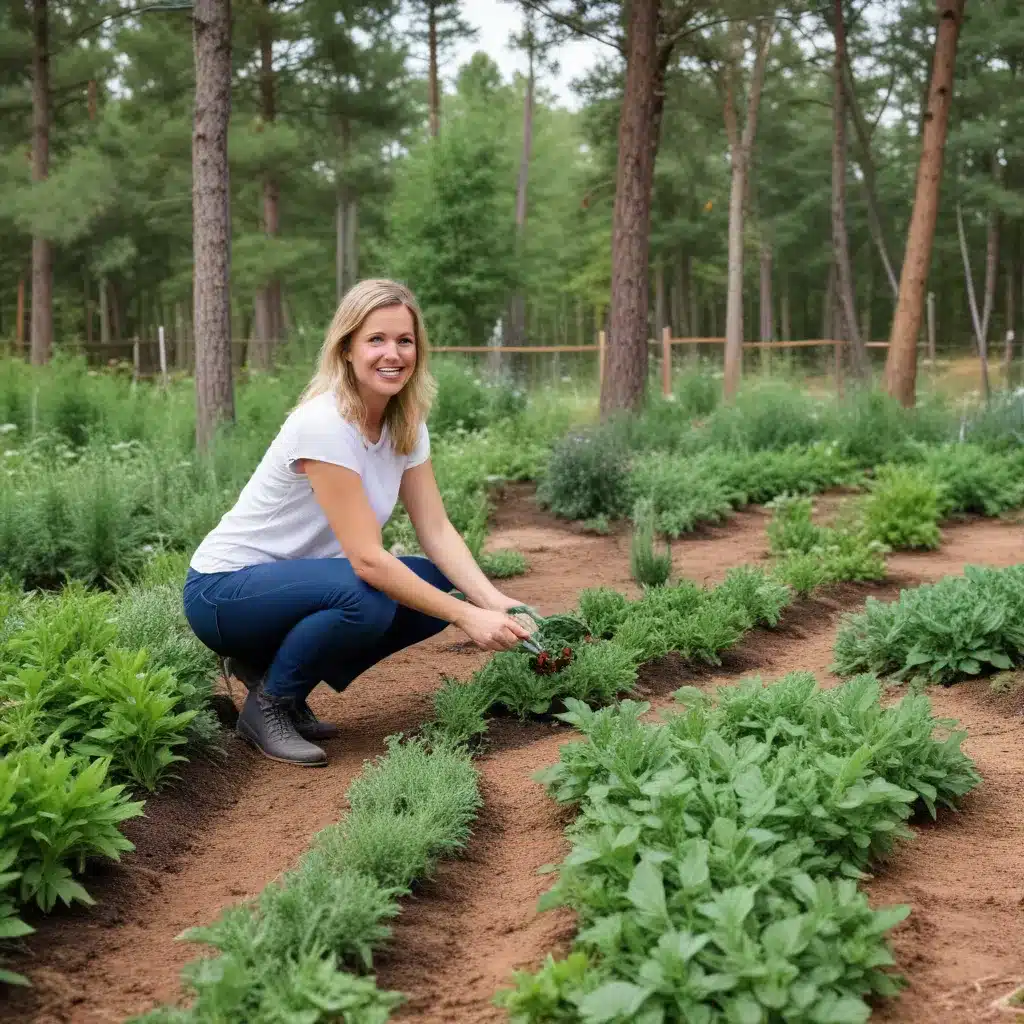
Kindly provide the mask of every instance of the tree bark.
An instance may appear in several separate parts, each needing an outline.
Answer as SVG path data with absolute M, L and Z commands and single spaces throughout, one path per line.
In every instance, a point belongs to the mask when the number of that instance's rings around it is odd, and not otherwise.
M 756 129 L 758 111 L 769 49 L 776 22 L 772 17 L 758 22 L 755 40 L 755 59 L 751 77 L 744 125 L 741 133 L 738 122 L 737 87 L 742 43 L 738 27 L 733 29 L 733 44 L 726 73 L 725 92 L 725 120 L 730 149 L 731 169 L 731 183 L 729 212 L 724 384 L 724 397 L 730 401 L 739 390 L 742 374 L 742 348 L 744 337 L 743 314 L 743 280 L 745 203 L 750 160 Z
M 196 349 L 196 444 L 201 452 L 208 448 L 220 423 L 234 420 L 234 401 L 231 354 L 230 285 L 230 201 L 227 147 L 231 99 L 231 71 L 230 0 L 195 0 L 193 22 L 196 85 L 193 130 L 194 334 Z
M 431 137 L 436 139 L 439 135 L 440 117 L 440 93 L 438 59 L 438 43 L 436 3 L 428 2 L 427 16 L 428 20 L 428 87 L 429 129 Z
M 1013 356 L 1018 303 L 1017 288 L 1019 264 L 1012 256 L 1007 267 L 1005 282 L 1005 292 L 1006 310 L 1005 315 L 1003 365 L 1004 376 L 1006 387 L 1010 386 L 1010 372 Z
M 966 0 L 938 0 L 938 27 L 930 88 L 925 116 L 914 206 L 908 232 L 897 306 L 892 325 L 886 367 L 886 390 L 905 406 L 914 406 L 916 398 L 917 342 L 921 324 L 925 291 L 937 217 L 944 151 L 952 94 L 958 38 Z
M 759 275 L 759 337 L 761 342 L 771 342 L 775 340 L 774 335 L 773 267 L 773 253 L 771 243 L 763 239 L 760 246 Z
M 660 258 L 656 261 L 655 270 L 655 313 L 654 338 L 660 343 L 663 328 L 667 325 L 667 312 L 666 289 L 664 260 Z
M 843 75 L 846 57 L 845 21 L 842 0 L 833 0 L 833 28 L 835 47 L 834 76 L 832 183 L 831 213 L 833 254 L 837 269 L 838 289 L 845 330 L 844 334 L 851 367 L 855 377 L 866 379 L 869 370 L 866 351 L 857 320 L 855 288 L 850 256 L 846 222 L 847 150 L 846 137 L 846 113 L 844 99 Z
M 251 364 L 256 368 L 266 370 L 272 368 L 275 348 L 281 337 L 283 316 L 281 305 L 281 284 L 276 275 L 272 275 L 258 290 L 255 305 L 255 343 L 250 348 L 249 356 Z M 261 114 L 264 124 L 272 124 L 276 118 L 275 85 L 273 62 L 273 36 L 271 22 L 271 0 L 262 0 L 262 10 L 259 17 L 258 32 L 260 51 L 260 78 Z M 263 205 L 262 217 L 264 233 L 270 239 L 276 238 L 279 232 L 279 207 L 280 191 L 274 172 L 269 171 L 264 174 L 262 199 Z
M 619 125 L 617 174 L 613 221 L 611 298 L 607 362 L 600 403 L 603 418 L 621 410 L 637 410 L 644 402 L 648 369 L 647 323 L 649 294 L 649 242 L 651 191 L 664 97 L 664 68 L 660 65 L 657 43 L 661 0 L 631 0 L 627 33 L 627 72 Z
M 784 277 L 782 293 L 780 303 L 780 340 L 788 341 L 792 339 L 790 299 L 788 284 L 788 279 Z
M 357 281 L 359 276 L 358 243 L 358 198 L 350 192 L 347 201 L 345 221 L 345 234 L 346 266 L 350 284 L 354 285 Z
M 961 205 L 958 201 L 956 208 L 956 216 L 959 245 L 963 264 L 968 301 L 981 373 L 982 392 L 985 403 L 990 401 L 990 385 L 988 369 L 988 332 L 994 299 L 998 249 L 998 219 L 994 211 L 990 211 L 987 220 L 986 243 L 986 260 L 983 308 L 979 316 L 979 311 Z
M 32 180 L 37 183 L 47 180 L 49 163 L 50 102 L 48 18 L 48 0 L 32 0 L 33 26 L 32 102 Z M 30 358 L 33 365 L 44 365 L 50 361 L 53 344 L 53 260 L 51 241 L 36 234 L 32 242 L 32 276 Z

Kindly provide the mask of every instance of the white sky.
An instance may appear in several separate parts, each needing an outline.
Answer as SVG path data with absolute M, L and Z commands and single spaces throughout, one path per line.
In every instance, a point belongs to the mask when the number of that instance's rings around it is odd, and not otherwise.
M 518 5 L 504 0 L 463 0 L 462 13 L 465 20 L 478 29 L 478 39 L 457 45 L 445 78 L 452 79 L 457 68 L 479 50 L 486 52 L 498 65 L 506 79 L 516 70 L 526 72 L 526 58 L 524 54 L 511 50 L 508 45 L 509 37 L 521 27 L 521 14 Z M 596 41 L 580 40 L 565 44 L 553 54 L 559 65 L 558 75 L 545 74 L 541 84 L 556 95 L 561 102 L 572 109 L 578 109 L 578 99 L 570 88 L 570 82 L 589 69 L 606 48 Z

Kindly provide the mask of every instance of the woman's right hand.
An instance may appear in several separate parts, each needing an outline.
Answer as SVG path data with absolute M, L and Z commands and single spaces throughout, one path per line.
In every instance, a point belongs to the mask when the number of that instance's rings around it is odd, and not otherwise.
M 469 604 L 456 624 L 476 643 L 485 650 L 500 651 L 514 649 L 522 640 L 530 638 L 530 631 L 513 618 L 504 612 L 480 608 Z

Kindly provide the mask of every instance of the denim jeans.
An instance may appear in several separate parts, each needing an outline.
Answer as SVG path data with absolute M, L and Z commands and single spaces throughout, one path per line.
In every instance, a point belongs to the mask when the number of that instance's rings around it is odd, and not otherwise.
M 346 558 L 280 560 L 230 572 L 200 573 L 189 568 L 183 595 L 185 614 L 194 633 L 203 644 L 223 657 L 232 657 L 265 676 L 265 690 L 272 695 L 305 698 L 321 680 L 340 691 L 370 667 L 392 654 L 441 632 L 449 623 L 406 607 L 359 579 Z M 421 578 L 448 593 L 454 587 L 426 557 L 402 557 L 402 561 Z

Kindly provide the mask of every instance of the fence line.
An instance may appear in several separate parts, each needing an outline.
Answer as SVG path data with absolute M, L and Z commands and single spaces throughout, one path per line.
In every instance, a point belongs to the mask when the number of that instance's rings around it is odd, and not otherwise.
M 166 380 L 169 357 L 176 369 L 191 369 L 194 365 L 194 342 L 178 339 L 167 343 L 162 339 L 141 341 L 137 338 L 130 341 L 113 342 L 105 344 L 96 342 L 71 344 L 69 349 L 87 355 L 107 355 L 107 362 L 127 362 L 130 358 L 135 378 L 159 374 Z M 571 345 L 431 346 L 431 353 L 452 353 L 486 355 L 499 358 L 503 355 L 530 355 L 597 352 L 599 385 L 603 385 L 607 358 L 607 332 L 600 331 L 596 343 Z M 741 344 L 744 350 L 773 351 L 821 347 L 833 349 L 833 370 L 837 391 L 841 393 L 843 385 L 843 350 L 847 343 L 839 339 L 814 339 L 793 341 L 752 341 Z M 661 348 L 662 389 L 664 396 L 672 393 L 672 366 L 671 351 L 673 346 L 725 345 L 725 337 L 673 337 L 666 326 L 660 339 L 648 338 L 647 345 Z M 241 368 L 246 348 L 251 342 L 245 339 L 231 339 L 232 364 L 235 369 Z M 888 348 L 888 341 L 868 341 L 867 348 Z M 179 357 L 184 357 L 184 366 L 179 365 Z M 14 346 L 8 346 L 12 355 Z

